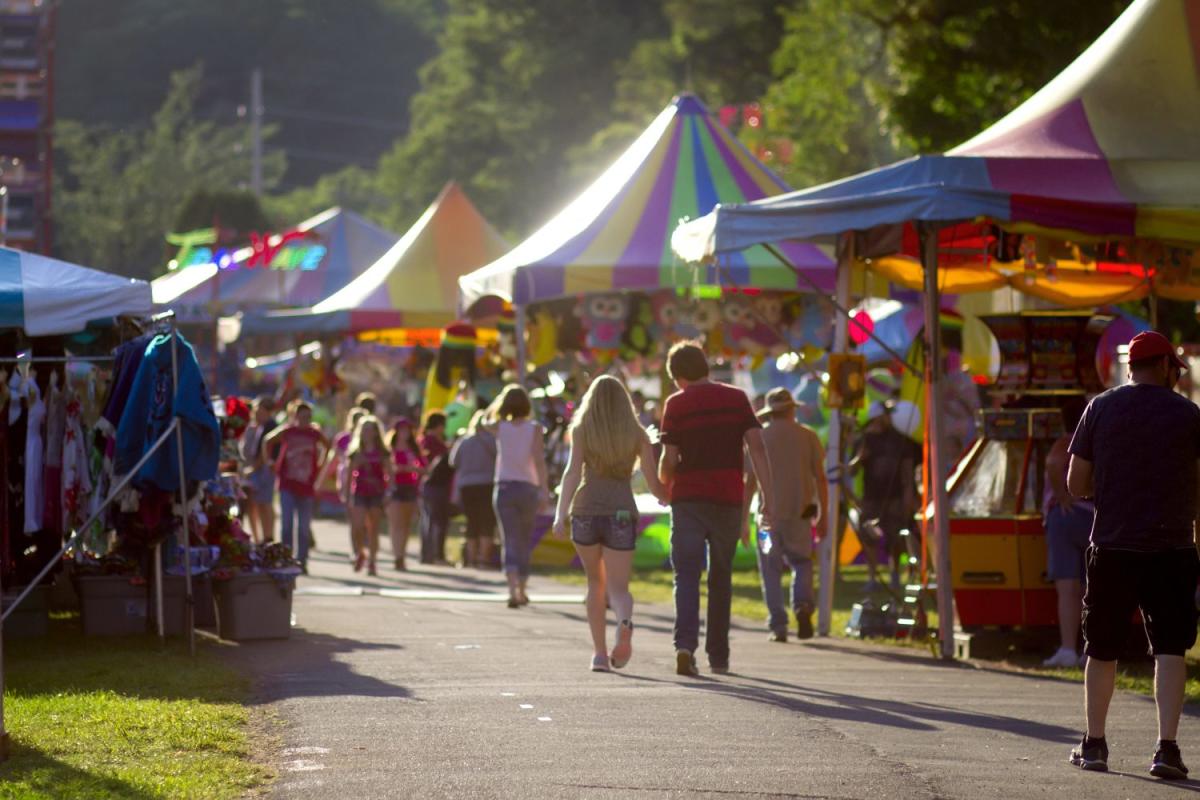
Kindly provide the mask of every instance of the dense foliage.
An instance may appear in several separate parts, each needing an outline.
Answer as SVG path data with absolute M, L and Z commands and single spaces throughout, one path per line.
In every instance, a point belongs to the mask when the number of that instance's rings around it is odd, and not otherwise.
M 794 186 L 812 185 L 919 151 L 940 151 L 963 141 L 1010 110 L 1075 58 L 1125 7 L 1124 0 L 738 0 L 184 0 L 81 0 L 61 7 L 59 112 L 63 119 L 57 141 L 66 164 L 56 230 L 63 256 L 141 276 L 161 268 L 162 236 L 190 193 L 245 187 L 249 173 L 246 123 L 234 113 L 247 99 L 250 70 L 263 67 L 269 158 L 264 207 L 277 224 L 293 222 L 334 204 L 350 207 L 402 231 L 450 179 L 460 181 L 487 217 L 518 240 L 598 173 L 680 90 L 693 90 L 713 109 L 735 105 L 741 138 Z M 167 74 L 203 62 L 203 70 L 177 75 L 166 103 Z

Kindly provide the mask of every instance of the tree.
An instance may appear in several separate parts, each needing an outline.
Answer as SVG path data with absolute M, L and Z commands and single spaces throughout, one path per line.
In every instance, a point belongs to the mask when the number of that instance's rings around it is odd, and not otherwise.
M 456 179 L 490 220 L 500 228 L 524 233 L 562 205 L 580 186 L 561 169 L 565 152 L 584 142 L 609 121 L 614 98 L 615 71 L 637 41 L 654 31 L 660 19 L 657 3 L 626 0 L 449 0 L 437 56 L 421 70 L 421 89 L 411 104 L 412 129 L 380 163 L 380 189 L 396 203 L 384 221 L 401 230 L 432 200 L 446 180 Z
M 334 206 L 350 209 L 382 224 L 392 206 L 390 198 L 382 192 L 375 174 L 356 166 L 352 166 L 323 176 L 312 186 L 298 188 L 286 194 L 265 198 L 265 204 L 268 214 L 277 227 L 286 227 Z
M 843 0 L 845 12 L 875 25 L 879 32 L 889 71 L 896 80 L 875 85 L 888 126 L 908 139 L 915 151 L 941 152 L 963 142 L 1004 115 L 1054 77 L 1102 33 L 1128 4 L 1128 0 L 981 0 Z
M 183 200 L 198 189 L 222 190 L 243 184 L 249 173 L 247 131 L 242 124 L 221 125 L 195 118 L 195 98 L 203 76 L 198 67 L 171 75 L 168 95 L 146 130 L 113 130 L 64 120 L 56 128 L 56 146 L 63 160 L 57 195 L 57 244 L 65 258 L 134 277 L 150 277 L 162 270 L 163 236 L 169 232 Z M 285 167 L 282 154 L 276 153 L 264 159 L 264 183 L 274 186 Z

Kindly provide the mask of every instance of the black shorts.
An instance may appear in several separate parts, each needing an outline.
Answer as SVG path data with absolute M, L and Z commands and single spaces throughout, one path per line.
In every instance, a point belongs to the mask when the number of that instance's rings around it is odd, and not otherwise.
M 352 507 L 368 510 L 378 510 L 383 508 L 384 495 L 352 495 Z
M 1200 560 L 1195 549 L 1145 552 L 1088 547 L 1083 617 L 1083 628 L 1086 654 L 1099 660 L 1118 660 L 1136 609 L 1140 609 L 1153 654 L 1183 656 L 1197 641 L 1197 615 L 1196 600 L 1197 580 L 1200 575 Z
M 389 499 L 392 502 L 409 503 L 416 503 L 418 498 L 418 486 L 414 484 L 410 485 L 394 485 L 389 494 Z

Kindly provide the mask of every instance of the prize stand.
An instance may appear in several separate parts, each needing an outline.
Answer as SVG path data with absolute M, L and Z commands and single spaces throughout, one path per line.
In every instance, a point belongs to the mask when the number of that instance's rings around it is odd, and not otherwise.
M 949 480 L 950 546 L 953 591 L 960 629 L 969 634 L 986 627 L 1029 628 L 1057 625 L 1055 587 L 1046 575 L 1046 546 L 1042 515 L 1045 459 L 1054 441 L 1064 433 L 1062 407 L 1067 401 L 1088 397 L 1105 389 L 1096 367 L 1097 345 L 1112 317 L 1077 311 L 1052 311 L 988 316 L 982 318 L 997 339 L 1002 359 L 999 376 L 989 392 L 996 407 L 981 411 L 981 435 Z

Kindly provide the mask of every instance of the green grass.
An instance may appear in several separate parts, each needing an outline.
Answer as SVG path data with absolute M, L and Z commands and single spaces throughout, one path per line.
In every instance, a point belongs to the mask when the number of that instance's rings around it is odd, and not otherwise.
M 1014 636 L 1006 648 L 991 658 L 975 659 L 985 666 L 1045 676 L 1082 684 L 1084 672 L 1080 669 L 1043 669 L 1040 662 L 1053 650 L 1053 631 L 1050 638 L 1042 637 L 1027 640 Z M 866 596 L 866 566 L 843 567 L 835 586 L 831 634 L 844 637 L 853 604 Z M 733 572 L 733 615 L 757 623 L 764 623 L 767 617 L 757 570 L 741 570 Z M 672 601 L 672 573 L 668 569 L 635 570 L 631 583 L 631 591 L 637 601 L 670 605 Z M 1117 681 L 1119 688 L 1147 695 L 1153 695 L 1153 664 L 1148 660 L 1134 660 L 1120 663 Z M 1187 654 L 1189 676 L 1186 686 L 1186 702 L 1200 705 L 1200 643 Z M 580 569 L 548 569 L 543 572 L 566 584 L 583 585 L 587 580 Z M 891 639 L 875 639 L 876 642 L 908 647 L 926 648 L 928 643 Z M 935 631 L 938 623 L 936 611 L 929 612 L 929 625 Z M 876 599 L 881 602 L 886 596 L 876 594 Z M 702 581 L 702 595 L 706 594 Z
M 190 658 L 183 643 L 173 642 L 162 648 L 153 637 L 83 638 L 75 616 L 55 616 L 47 639 L 11 640 L 5 644 L 5 720 L 12 744 L 10 761 L 0 765 L 0 798 L 233 798 L 270 779 L 269 770 L 253 762 L 247 727 L 250 715 L 243 704 L 249 688 L 246 679 L 220 662 L 215 644 L 199 641 L 197 657 Z

